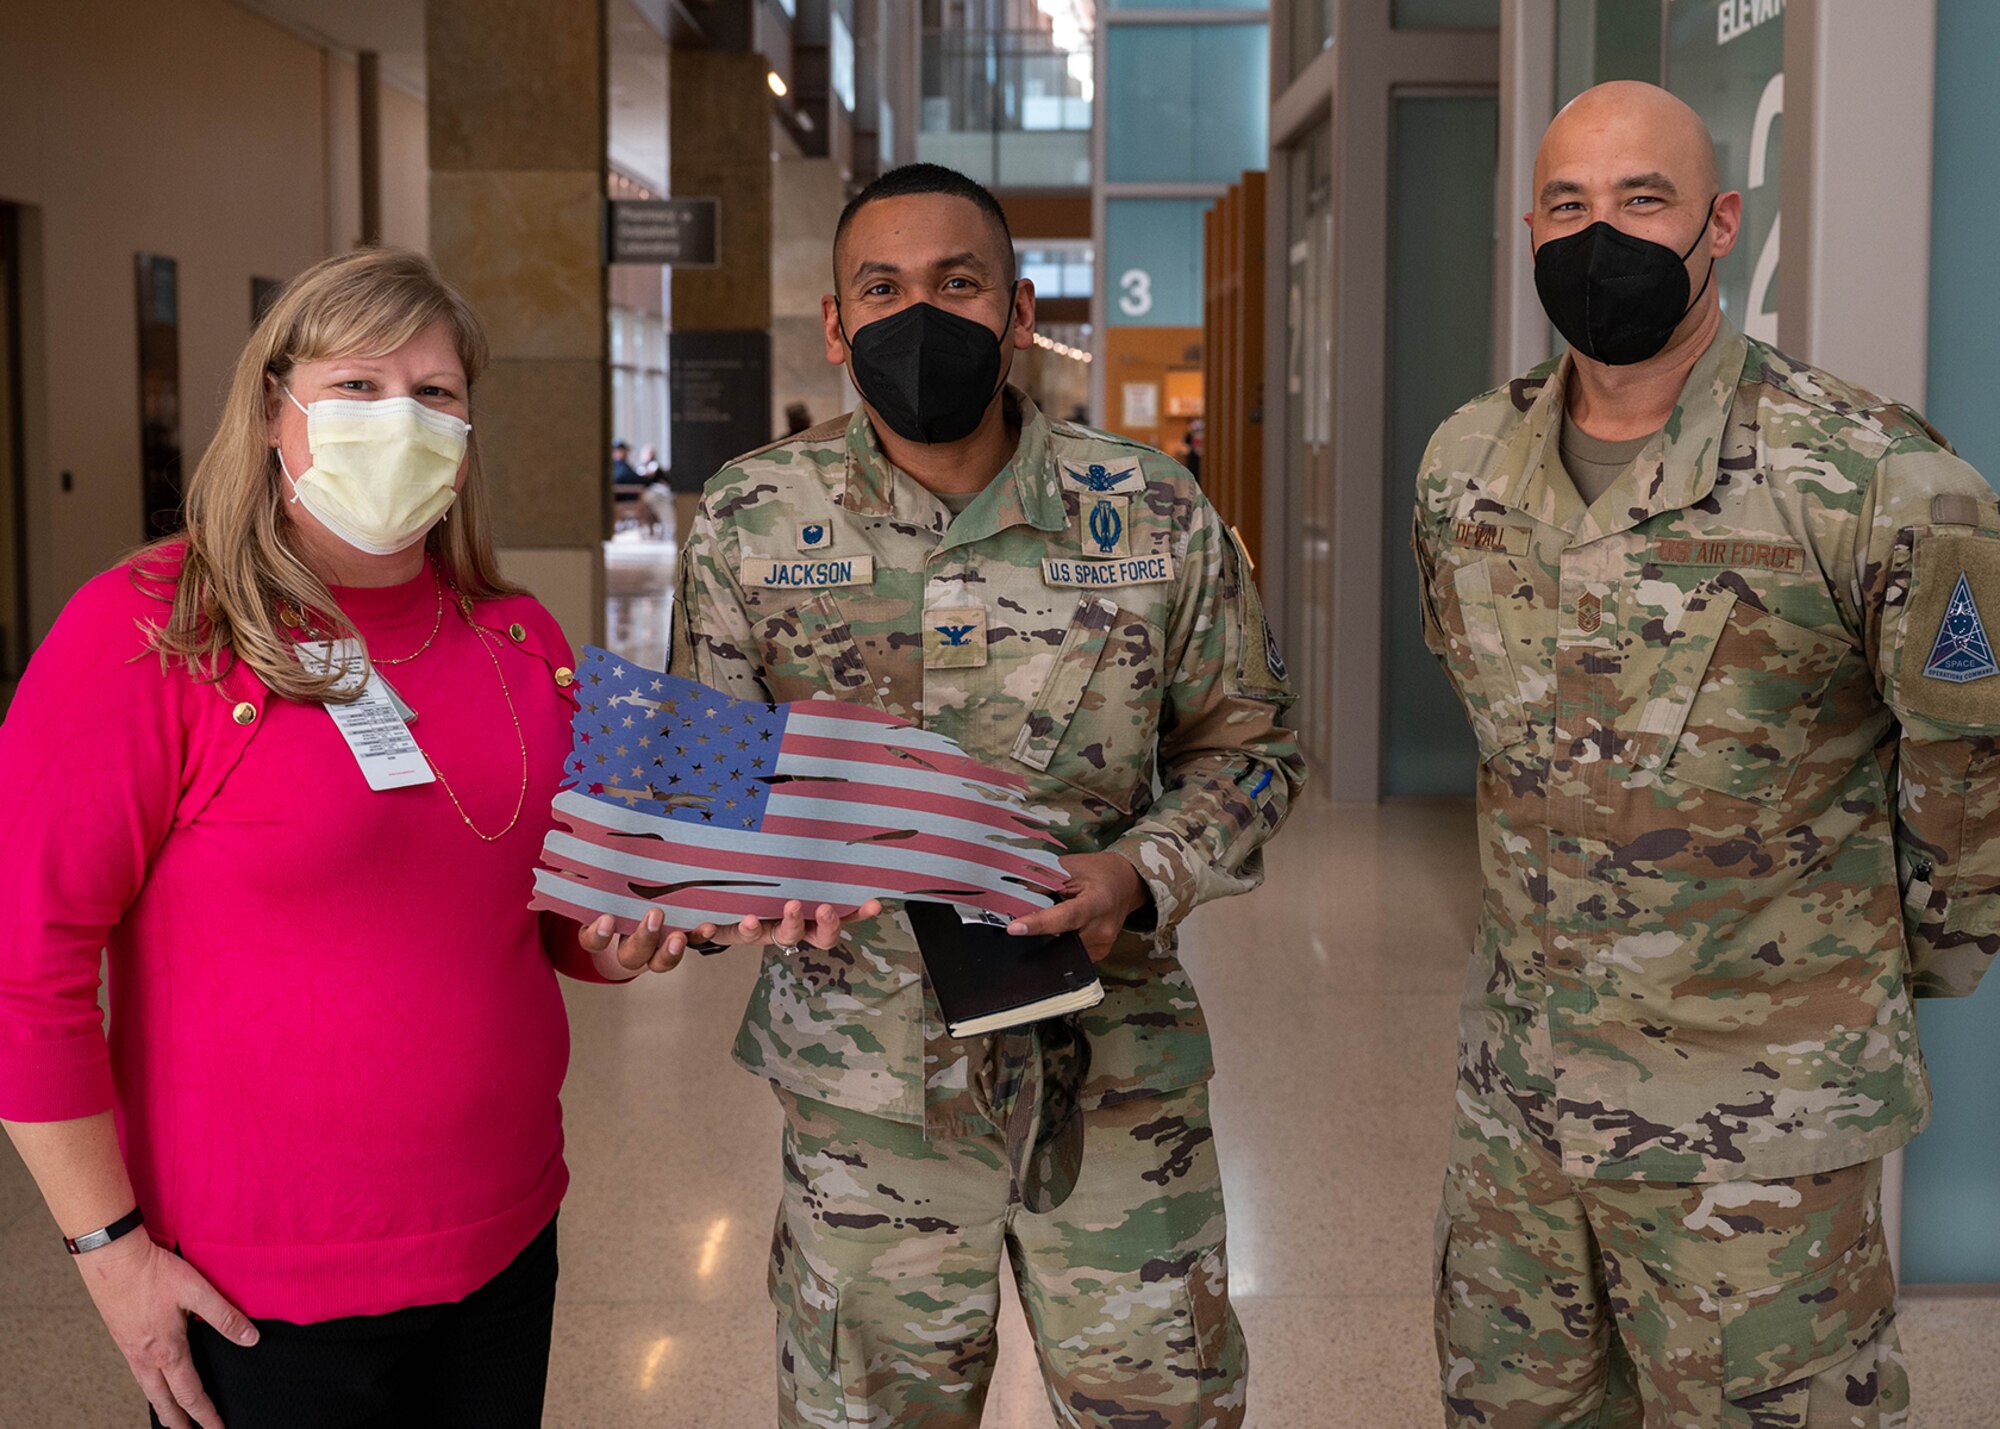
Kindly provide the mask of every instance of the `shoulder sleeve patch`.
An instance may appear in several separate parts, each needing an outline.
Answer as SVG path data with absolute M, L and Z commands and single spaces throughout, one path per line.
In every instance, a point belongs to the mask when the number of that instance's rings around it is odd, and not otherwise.
M 1961 733 L 2000 733 L 2000 661 L 1996 661 L 1992 619 L 2000 614 L 2000 533 L 1954 527 L 1917 531 L 1913 542 L 1910 585 L 1893 638 L 1894 704 L 1897 711 Z
M 1266 700 L 1290 702 L 1289 672 L 1265 612 L 1253 576 L 1253 564 L 1237 532 L 1230 526 L 1226 534 L 1234 555 L 1235 594 L 1228 616 L 1235 626 L 1235 651 L 1232 692 Z

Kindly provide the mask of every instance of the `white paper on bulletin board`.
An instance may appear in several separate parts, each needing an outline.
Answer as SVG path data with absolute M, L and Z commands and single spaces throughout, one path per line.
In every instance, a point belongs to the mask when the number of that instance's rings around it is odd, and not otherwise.
M 1128 428 L 1157 426 L 1159 422 L 1159 409 L 1160 389 L 1157 383 L 1122 383 L 1123 409 L 1122 426 Z

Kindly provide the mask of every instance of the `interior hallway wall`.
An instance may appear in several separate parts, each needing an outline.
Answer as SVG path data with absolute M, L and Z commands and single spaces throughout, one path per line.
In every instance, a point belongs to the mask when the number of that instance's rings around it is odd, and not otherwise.
M 183 473 L 189 475 L 209 439 L 228 374 L 250 330 L 252 276 L 286 279 L 329 252 L 328 196 L 337 155 L 329 136 L 328 67 L 319 48 L 223 0 L 75 0 L 61 5 L 8 4 L 0 26 L 0 199 L 29 206 L 31 225 L 25 295 L 31 315 L 27 468 L 32 634 L 41 637 L 73 590 L 142 539 L 134 254 L 155 252 L 178 260 Z M 424 241 L 422 212 L 401 198 L 422 175 L 420 147 L 414 175 L 385 156 L 384 205 L 407 241 Z M 408 131 L 414 101 L 403 95 L 383 101 L 385 142 Z
M 384 81 L 379 88 L 379 118 L 382 155 L 380 205 L 381 241 L 388 245 L 429 250 L 429 173 L 427 149 L 428 107 L 423 99 Z M 328 52 L 323 57 L 327 152 L 325 169 L 326 209 L 326 251 L 339 252 L 359 245 L 362 239 L 359 164 L 359 72 L 352 59 Z

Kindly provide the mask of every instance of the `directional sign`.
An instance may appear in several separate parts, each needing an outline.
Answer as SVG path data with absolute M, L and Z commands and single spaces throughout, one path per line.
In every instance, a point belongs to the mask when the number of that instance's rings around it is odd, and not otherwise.
M 710 269 L 719 265 L 719 200 L 714 198 L 680 198 L 660 200 L 607 200 L 607 262 L 656 264 Z

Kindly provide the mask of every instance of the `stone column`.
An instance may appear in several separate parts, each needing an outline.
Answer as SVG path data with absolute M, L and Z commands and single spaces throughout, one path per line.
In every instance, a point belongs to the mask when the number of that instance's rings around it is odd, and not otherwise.
M 606 110 L 602 0 L 427 0 L 426 27 L 432 251 L 445 277 L 466 295 L 487 328 L 493 358 L 476 391 L 474 420 L 494 501 L 503 570 L 543 599 L 574 643 L 602 640 L 604 613 L 602 541 L 609 529 L 606 278 L 602 252 Z
M 709 269 L 676 267 L 671 276 L 669 359 L 672 458 L 670 475 L 681 533 L 687 532 L 700 488 L 727 460 L 771 440 L 772 210 L 772 119 L 766 60 L 758 53 L 677 50 L 672 53 L 669 87 L 670 178 L 674 197 L 716 197 L 719 201 L 719 265 Z
M 773 203 L 772 411 L 782 433 L 789 405 L 805 405 L 815 425 L 850 410 L 855 401 L 844 370 L 825 360 L 821 297 L 832 290 L 831 246 L 835 229 L 846 200 L 846 186 L 836 161 L 824 158 L 786 158 L 776 164 Z

